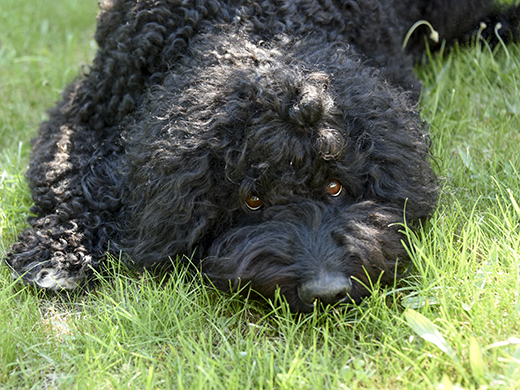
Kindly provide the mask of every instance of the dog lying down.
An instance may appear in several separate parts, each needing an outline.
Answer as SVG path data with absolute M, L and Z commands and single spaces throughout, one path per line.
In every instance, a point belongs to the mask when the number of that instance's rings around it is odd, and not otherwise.
M 257 295 L 272 299 L 278 288 L 294 312 L 312 311 L 316 302 L 326 305 L 361 302 L 372 282 L 392 283 L 409 260 L 400 234 L 403 222 L 412 227 L 429 217 L 436 207 L 438 186 L 430 165 L 429 136 L 416 108 L 421 85 L 411 70 L 421 54 L 431 30 L 423 25 L 410 30 L 416 21 L 427 20 L 447 43 L 468 41 L 476 33 L 493 41 L 495 24 L 500 23 L 503 40 L 517 35 L 519 7 L 501 8 L 492 1 L 290 0 L 184 0 L 104 1 L 95 37 L 100 48 L 89 72 L 68 86 L 61 101 L 49 111 L 49 120 L 41 124 L 27 175 L 35 202 L 29 228 L 22 233 L 5 258 L 15 277 L 26 283 L 53 290 L 74 289 L 90 283 L 96 271 L 103 272 L 107 253 L 123 256 L 130 265 L 160 271 L 194 253 L 193 261 L 210 283 L 225 291 L 248 285 Z M 432 50 L 442 44 L 428 41 Z

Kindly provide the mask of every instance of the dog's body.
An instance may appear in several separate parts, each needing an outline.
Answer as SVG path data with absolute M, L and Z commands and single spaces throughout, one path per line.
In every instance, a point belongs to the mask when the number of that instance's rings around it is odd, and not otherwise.
M 420 87 L 412 72 L 413 58 L 425 44 L 421 28 L 410 38 L 408 55 L 401 47 L 407 30 L 419 19 L 428 19 L 445 39 L 454 40 L 470 35 L 484 19 L 490 24 L 500 20 L 505 34 L 516 33 L 518 8 L 496 13 L 490 1 L 310 1 L 182 0 L 107 1 L 100 15 L 96 35 L 100 49 L 89 74 L 70 85 L 61 101 L 50 113 L 50 119 L 41 126 L 27 175 L 36 203 L 30 229 L 23 232 L 8 254 L 7 263 L 24 282 L 55 290 L 74 288 L 88 281 L 96 269 L 101 271 L 106 253 L 122 254 L 144 268 L 163 268 L 178 257 L 189 255 L 211 282 L 224 291 L 248 284 L 258 293 L 271 299 L 278 287 L 294 311 L 310 311 L 316 299 L 328 304 L 359 301 L 369 293 L 366 287 L 375 282 L 389 283 L 397 276 L 396 263 L 406 263 L 407 255 L 401 241 L 400 224 L 422 221 L 433 212 L 437 199 L 437 183 L 429 164 L 428 136 L 415 108 Z

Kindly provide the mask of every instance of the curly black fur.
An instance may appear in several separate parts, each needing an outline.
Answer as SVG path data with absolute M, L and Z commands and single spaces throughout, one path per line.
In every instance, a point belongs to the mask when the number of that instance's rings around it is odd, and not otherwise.
M 311 311 L 314 303 L 360 302 L 372 282 L 391 283 L 398 274 L 395 263 L 406 264 L 407 258 L 398 224 L 419 222 L 432 214 L 437 200 L 437 183 L 429 164 L 429 139 L 416 107 L 420 84 L 412 73 L 413 62 L 425 45 L 422 29 L 412 36 L 408 55 L 401 48 L 405 33 L 416 20 L 428 19 L 448 41 L 466 39 L 482 20 L 502 20 L 504 37 L 518 33 L 518 7 L 500 11 L 489 1 L 284 0 L 249 1 L 245 0 L 116 0 L 103 3 L 95 36 L 100 48 L 89 73 L 71 84 L 40 129 L 27 175 L 35 199 L 31 228 L 21 233 L 5 260 L 23 282 L 55 290 L 74 288 L 87 282 L 96 270 L 102 270 L 106 253 L 122 253 L 141 268 L 165 268 L 172 260 L 190 254 L 211 282 L 224 291 L 248 284 L 258 294 L 271 299 L 278 287 L 294 311 Z M 254 196 L 256 210 L 246 207 L 249 197 Z

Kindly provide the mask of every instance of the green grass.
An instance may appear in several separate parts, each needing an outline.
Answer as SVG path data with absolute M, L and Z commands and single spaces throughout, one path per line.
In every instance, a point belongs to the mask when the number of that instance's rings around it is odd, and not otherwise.
M 498 389 L 520 388 L 520 205 L 520 47 L 512 44 L 492 52 L 484 47 L 456 49 L 417 69 L 425 85 L 422 102 L 424 119 L 431 123 L 436 171 L 442 179 L 443 190 L 438 212 L 416 236 L 408 235 L 408 244 L 415 263 L 410 276 L 395 288 L 378 291 L 365 304 L 347 313 L 334 311 L 304 316 L 291 316 L 283 304 L 269 307 L 234 296 L 226 296 L 208 289 L 182 268 L 172 277 L 161 282 L 120 272 L 114 260 L 114 272 L 95 292 L 78 297 L 52 297 L 12 283 L 7 266 L 0 266 L 0 388 L 71 389 L 95 388 L 258 389 L 435 389 L 439 388 Z M 95 54 L 93 35 L 97 0 L 16 1 L 3 0 L 0 9 L 0 252 L 4 253 L 24 226 L 32 202 L 23 175 L 28 159 L 29 143 L 46 111 L 58 99 L 63 88 Z

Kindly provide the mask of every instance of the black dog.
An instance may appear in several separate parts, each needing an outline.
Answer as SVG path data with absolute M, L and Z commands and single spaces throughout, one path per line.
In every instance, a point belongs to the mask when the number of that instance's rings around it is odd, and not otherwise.
M 420 85 L 412 73 L 413 60 L 425 46 L 426 27 L 417 28 L 407 43 L 408 55 L 402 48 L 406 33 L 416 21 L 426 18 L 446 41 L 465 40 L 476 31 L 493 39 L 493 27 L 500 21 L 505 39 L 517 33 L 519 8 L 497 10 L 492 1 L 288 0 L 154 0 L 135 1 L 113 0 L 104 3 L 95 35 L 100 49 L 89 73 L 68 86 L 60 103 L 50 111 L 50 119 L 41 125 L 27 176 L 35 199 L 31 228 L 22 233 L 8 254 L 7 263 L 24 282 L 55 290 L 76 288 L 92 278 L 93 270 L 102 270 L 106 253 L 123 254 L 128 261 L 149 269 L 164 268 L 173 261 L 189 255 L 213 284 L 224 291 L 247 285 L 263 297 L 272 298 L 278 287 L 294 311 L 311 311 L 316 300 L 326 304 L 360 302 L 373 282 L 390 283 L 399 275 L 397 264 L 406 264 L 407 254 L 401 242 L 400 224 L 413 225 L 431 215 L 437 203 L 437 180 L 429 165 L 429 139 L 416 108 Z M 480 22 L 485 21 L 490 28 L 482 30 Z

